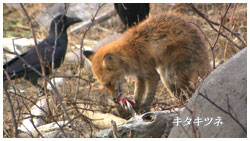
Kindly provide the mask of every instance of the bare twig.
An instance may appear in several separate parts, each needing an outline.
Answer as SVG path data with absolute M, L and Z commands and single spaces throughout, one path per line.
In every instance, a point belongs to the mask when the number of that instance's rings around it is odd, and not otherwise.
M 83 42 L 85 38 L 85 37 L 90 29 L 93 25 L 95 21 L 95 18 L 100 10 L 104 4 L 99 4 L 99 6 L 94 16 L 92 17 L 91 22 L 91 23 L 83 34 L 81 39 L 80 48 L 80 55 L 79 66 L 79 70 L 78 68 L 79 74 L 78 74 L 80 77 L 82 65 L 82 60 L 83 56 L 82 54 L 83 46 Z M 77 96 L 79 92 L 80 80 L 81 79 L 79 79 L 77 84 L 75 98 L 74 96 L 74 101 L 78 100 L 77 99 Z
M 40 131 L 39 131 L 34 123 L 33 118 L 33 117 L 29 108 L 25 102 L 23 100 L 23 104 L 26 108 L 31 116 L 30 117 L 30 121 L 32 125 L 40 137 L 41 136 L 43 138 L 44 138 Z
M 48 82 L 52 88 L 52 89 L 56 95 L 57 99 L 59 102 L 65 114 L 69 121 L 70 119 L 70 118 L 62 102 L 62 100 L 60 96 L 60 95 L 55 87 L 52 83 L 49 78 L 42 74 L 36 69 L 32 66 L 25 60 L 16 52 L 12 52 L 5 50 L 3 51 L 16 55 L 20 60 L 24 62 L 25 66 L 26 64 L 28 69 L 29 68 L 33 70 L 33 71 L 39 75 L 46 81 L 44 81 L 45 85 L 47 81 Z M 55 119 L 54 121 L 59 127 L 62 133 L 65 134 L 63 130 L 56 121 Z M 15 46 L 14 41 L 13 39 L 13 46 Z M 48 115 L 49 115 L 46 111 L 45 113 Z M 73 129 L 73 125 L 71 125 L 72 127 Z M 45 93 L 46 95 L 46 90 Z
M 55 37 L 53 49 L 54 47 L 54 49 L 52 53 L 52 75 L 55 70 L 54 62 L 55 64 L 55 62 L 54 58 L 57 46 L 57 42 L 63 32 L 63 30 L 65 25 L 63 24 L 61 28 L 63 29 L 57 29 L 57 24 L 63 20 L 63 16 L 61 16 L 59 20 L 60 21 L 57 21 L 53 24 L 55 24 L 55 34 L 56 32 Z M 70 4 L 64 4 L 64 10 L 62 14 L 62 15 L 66 15 L 69 5 Z M 60 30 L 60 32 L 58 35 L 58 30 Z
M 52 65 L 51 74 L 54 74 L 56 70 L 55 69 L 55 55 L 57 48 L 57 42 L 61 35 L 62 35 L 63 31 L 65 25 L 63 24 L 61 28 L 63 29 L 57 29 L 57 24 L 63 20 L 63 16 L 61 16 L 59 20 L 60 21 L 56 21 L 58 22 L 53 24 L 55 24 L 55 34 L 56 32 L 55 37 L 54 44 L 53 49 L 54 49 L 52 53 Z M 64 10 L 62 14 L 65 15 L 66 15 L 67 11 L 69 7 L 69 4 L 64 4 Z M 56 80 L 52 80 L 55 85 L 55 87 L 57 87 L 55 81 Z M 62 130 L 65 137 L 66 137 L 66 135 L 63 130 Z M 58 35 L 58 30 L 60 30 L 60 32 Z M 48 102 L 47 100 L 47 105 L 49 106 Z M 45 87 L 47 87 L 46 85 L 45 83 Z M 50 109 L 49 112 L 51 112 Z M 73 126 L 72 127 L 73 129 Z
M 45 71 L 44 65 L 41 54 L 38 47 L 36 36 L 34 31 L 32 22 L 25 8 L 24 7 L 24 6 L 21 2 L 20 5 L 23 10 L 23 11 L 29 22 L 31 31 L 32 33 L 35 45 L 36 53 L 38 57 L 40 64 L 42 72 L 42 73 L 45 77 L 45 74 L 46 76 Z M 44 87 L 46 85 L 44 80 L 44 85 L 45 83 Z M 46 95 L 46 88 L 44 92 L 45 92 Z
M 46 112 L 48 111 L 46 111 L 40 107 L 33 101 L 29 98 L 26 98 L 25 96 L 15 93 L 13 94 L 16 95 L 22 98 L 23 99 L 24 99 L 30 102 L 35 106 L 42 111 L 51 118 L 52 118 L 53 122 L 55 122 L 59 128 L 62 133 L 65 134 L 62 126 L 52 117 Z
M 196 128 L 195 127 L 197 126 L 194 125 L 195 113 L 195 109 L 193 108 L 192 110 L 190 109 L 186 106 L 184 107 L 188 110 L 192 117 L 192 123 L 191 121 L 192 129 L 193 137 L 196 138 L 197 138 L 196 132 Z
M 188 133 L 187 131 L 181 123 L 180 125 L 181 127 L 184 132 L 188 137 L 188 138 L 192 138 L 191 137 Z
M 26 132 L 30 137 L 35 138 L 31 131 L 29 131 L 29 129 L 24 124 L 23 126 L 26 129 L 26 131 L 28 131 Z M 28 133 L 27 132 L 28 132 Z
M 222 108 L 214 102 L 209 98 L 208 97 L 206 93 L 206 90 L 204 94 L 203 95 L 200 91 L 201 86 L 202 88 L 203 83 L 204 82 L 202 82 L 199 87 L 197 91 L 198 93 L 198 95 L 202 96 L 204 98 L 213 105 L 220 110 L 231 117 L 243 130 L 246 134 L 247 133 L 247 129 L 245 129 L 243 125 L 242 125 L 238 119 L 235 118 L 237 117 L 235 117 L 231 114 L 230 110 L 228 111 L 226 111 L 226 110 Z M 229 99 L 227 99 L 227 103 L 228 101 L 227 105 L 229 105 Z
M 231 117 L 243 130 L 246 134 L 247 132 L 247 131 L 244 127 L 238 120 L 239 119 L 237 119 L 229 112 L 225 110 L 219 106 L 206 96 L 204 95 L 199 91 L 199 95 L 203 97 L 204 98 L 213 105 L 220 110 Z
M 13 53 L 22 61 L 23 61 L 26 66 L 27 64 L 27 68 L 31 69 L 32 70 L 39 75 L 45 80 L 49 83 L 52 88 L 52 89 L 56 96 L 58 101 L 59 101 L 60 104 L 69 122 L 71 120 L 68 114 L 66 109 L 65 108 L 64 103 L 63 105 L 62 100 L 59 93 L 48 77 L 47 77 L 42 74 L 32 66 L 18 54 L 17 53 Z M 71 125 L 72 127 L 74 126 L 72 125 Z
M 221 26 L 229 32 L 231 33 L 240 40 L 243 45 L 244 46 L 239 46 L 227 36 L 225 34 L 221 33 L 220 34 L 225 38 L 235 45 L 238 49 L 242 49 L 246 47 L 246 43 L 243 41 L 239 35 L 239 33 L 234 32 L 227 28 L 226 26 L 222 25 Z M 190 4 L 186 4 L 188 5 L 200 16 L 207 21 L 207 22 L 211 27 L 211 28 L 217 32 L 219 31 L 213 26 L 213 24 L 217 26 L 221 25 L 220 24 L 213 21 L 209 19 L 201 12 L 191 3 L 188 3 Z
M 187 22 L 190 23 L 196 26 L 201 32 L 204 36 L 208 43 L 210 47 L 212 46 L 209 40 L 206 35 L 203 31 L 197 24 L 192 22 Z
M 17 105 L 18 109 L 18 112 L 17 121 L 20 121 L 21 114 L 21 110 L 22 110 L 20 106 L 19 100 L 17 98 L 16 100 Z
M 93 123 L 92 124 L 91 119 L 86 116 L 82 113 L 84 111 L 83 109 L 81 113 L 79 110 L 80 108 L 79 109 L 75 103 L 73 103 L 73 106 L 76 111 L 81 117 L 82 120 L 89 124 L 91 130 L 90 137 L 92 137 L 92 129 L 93 131 L 92 127 Z M 87 134 L 87 131 L 84 127 L 84 129 Z
M 213 60 L 213 69 L 215 69 L 216 68 L 215 63 L 215 58 L 214 49 L 218 40 L 221 33 L 221 28 L 223 24 L 223 21 L 227 14 L 229 9 L 231 6 L 231 5 L 230 3 L 226 9 L 225 13 L 224 14 L 222 18 L 221 16 L 221 20 L 219 28 L 218 33 L 213 45 L 211 47 L 212 54 Z
M 15 138 L 19 137 L 18 136 L 18 133 L 17 124 L 14 111 L 10 96 L 7 90 L 7 84 L 6 86 L 5 82 L 3 82 L 3 86 L 5 93 L 6 96 L 10 107 L 11 112 L 11 116 L 13 121 L 14 130 L 15 134 Z

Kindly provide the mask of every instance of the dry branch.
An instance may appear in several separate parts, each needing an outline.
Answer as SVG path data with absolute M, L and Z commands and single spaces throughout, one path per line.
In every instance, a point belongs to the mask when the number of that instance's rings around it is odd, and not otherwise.
M 166 111 L 158 111 L 145 113 L 142 115 L 137 115 L 133 117 L 123 124 L 116 126 L 113 121 L 112 126 L 113 130 L 109 130 L 111 133 L 108 133 L 108 137 L 128 138 L 154 138 L 158 138 L 162 136 L 164 132 L 168 134 L 173 126 L 172 122 L 174 118 L 178 115 L 177 114 L 169 111 L 168 110 Z M 103 136 L 107 137 L 106 135 Z
M 5 82 L 3 82 L 3 86 L 5 93 L 5 94 L 7 97 L 8 102 L 10 107 L 11 112 L 11 116 L 13 121 L 14 129 L 16 139 L 18 135 L 17 124 L 14 111 L 12 102 L 11 101 L 10 95 L 9 94 L 7 90 L 7 84 L 6 86 Z
M 220 32 L 220 35 L 227 39 L 229 41 L 240 50 L 246 47 L 246 43 L 243 41 L 239 35 L 239 33 L 236 33 L 232 31 L 223 25 L 221 25 L 221 26 L 229 32 L 233 34 L 236 37 L 242 42 L 243 46 L 241 46 L 237 45 L 234 41 L 224 34 L 225 33 Z M 217 23 L 209 19 L 200 11 L 191 3 L 192 4 L 188 4 L 196 13 L 204 19 L 206 20 L 206 21 L 210 26 L 210 27 L 218 33 L 219 32 L 213 25 L 213 24 L 219 26 L 220 24 Z
M 23 11 L 29 22 L 30 26 L 30 30 L 31 30 L 35 45 L 36 53 L 38 57 L 42 72 L 42 73 L 45 77 L 45 70 L 41 54 L 38 48 L 38 46 L 36 36 L 34 31 L 32 22 L 27 12 L 22 3 L 20 3 L 20 5 Z M 45 95 L 46 93 L 46 88 L 45 90 Z M 45 85 L 45 80 L 44 83 Z
M 221 28 L 223 24 L 223 21 L 227 14 L 229 9 L 231 6 L 231 5 L 230 3 L 226 9 L 225 13 L 224 14 L 222 18 L 221 16 L 221 20 L 219 28 L 218 33 L 213 45 L 211 47 L 212 54 L 213 60 L 213 69 L 215 69 L 216 68 L 215 63 L 215 58 L 214 49 L 218 40 L 221 33 Z
M 44 81 L 45 79 L 44 83 L 48 82 L 52 88 L 52 89 L 56 96 L 66 116 L 69 121 L 71 120 L 63 103 L 62 104 L 62 100 L 59 93 L 55 87 L 49 79 L 49 78 L 45 76 L 45 72 L 44 67 L 42 62 L 42 58 L 40 53 L 38 47 L 35 34 L 33 28 L 33 26 L 31 20 L 24 7 L 23 4 L 20 4 L 25 14 L 29 21 L 31 30 L 33 35 L 34 40 L 37 54 L 41 65 L 42 70 L 42 74 L 38 71 L 32 66 L 27 63 L 29 62 L 26 62 L 21 56 L 16 53 L 15 53 L 18 57 L 20 59 L 26 64 L 28 68 L 32 69 L 35 73 L 39 74 L 43 79 Z M 73 124 L 71 124 L 71 125 L 73 129 Z M 45 95 L 46 93 L 46 88 L 45 90 Z M 66 7 L 65 9 L 67 9 Z M 62 131 L 63 133 L 63 130 Z
M 90 29 L 94 24 L 95 23 L 95 19 L 97 15 L 100 10 L 104 5 L 105 4 L 99 4 L 99 6 L 97 10 L 91 20 L 91 25 L 90 23 L 87 29 L 86 29 L 82 36 L 80 44 L 80 54 L 79 65 L 78 70 L 79 74 L 78 72 L 79 77 L 80 77 L 82 65 L 82 61 L 83 55 L 82 53 L 83 49 L 83 42 L 87 34 Z M 76 89 L 76 93 L 74 99 L 75 103 L 76 102 L 78 93 L 79 93 L 80 81 L 80 79 L 78 79 L 78 81 Z
M 62 100 L 58 91 L 52 83 L 49 78 L 40 73 L 39 71 L 32 66 L 17 53 L 15 52 L 6 51 L 9 53 L 15 54 L 20 60 L 24 62 L 24 63 L 27 67 L 28 68 L 32 70 L 39 75 L 46 81 L 49 83 L 52 88 L 52 89 L 56 96 L 58 101 L 59 101 L 60 104 L 65 114 L 69 121 L 70 121 L 70 118 L 68 114 L 66 109 L 65 108 L 64 103 L 63 105 Z M 72 127 L 74 126 L 72 125 L 71 125 Z

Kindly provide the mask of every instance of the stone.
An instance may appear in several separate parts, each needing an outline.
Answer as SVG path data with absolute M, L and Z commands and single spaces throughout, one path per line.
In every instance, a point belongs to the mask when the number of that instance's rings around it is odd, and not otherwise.
M 180 112 L 179 118 L 183 121 L 188 117 L 193 119 L 196 123 L 186 126 L 174 124 L 174 126 L 171 131 L 169 137 L 172 138 L 200 137 L 205 138 L 243 138 L 247 137 L 247 74 L 247 49 L 245 48 L 233 57 L 213 71 L 203 82 L 196 92 L 191 98 L 183 112 Z M 198 127 L 198 117 L 202 121 Z M 209 125 L 209 120 L 213 119 Z M 221 122 L 217 122 L 220 117 Z M 189 110 L 194 111 L 190 112 Z
M 83 21 L 87 21 L 90 20 L 98 8 L 99 7 L 99 3 L 74 3 L 70 4 L 66 15 L 69 16 L 78 17 L 82 19 Z M 47 21 L 51 21 L 53 17 L 54 17 L 62 13 L 64 13 L 64 4 L 62 3 L 59 3 L 55 4 L 51 7 L 49 7 L 43 10 L 43 12 L 39 13 L 36 19 L 37 22 L 45 29 L 49 29 L 49 22 Z M 107 4 L 105 4 L 100 11 L 100 13 L 101 13 L 110 9 L 111 8 L 113 8 L 113 4 L 111 3 Z

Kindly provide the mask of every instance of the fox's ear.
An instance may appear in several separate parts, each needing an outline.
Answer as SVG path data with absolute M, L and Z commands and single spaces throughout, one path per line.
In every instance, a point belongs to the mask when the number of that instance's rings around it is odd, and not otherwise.
M 114 55 L 107 53 L 109 54 L 106 54 L 103 58 L 103 64 L 102 62 L 103 67 L 108 68 L 106 69 L 112 70 L 117 69 L 119 65 L 118 62 L 119 62 L 115 57 Z
M 88 51 L 83 51 L 83 55 L 89 59 L 91 62 L 92 60 L 92 58 L 95 53 L 96 52 L 92 51 L 86 50 Z

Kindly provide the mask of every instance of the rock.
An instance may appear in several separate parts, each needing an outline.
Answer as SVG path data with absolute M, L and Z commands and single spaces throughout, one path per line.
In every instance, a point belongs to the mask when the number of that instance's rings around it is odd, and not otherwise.
M 3 47 L 8 50 L 10 51 L 14 51 L 13 46 L 13 42 L 15 46 L 17 51 L 21 51 L 17 53 L 22 53 L 28 50 L 32 47 L 35 46 L 34 40 L 33 38 L 27 39 L 29 38 L 3 38 Z
M 75 64 L 79 64 L 80 54 L 80 48 L 76 48 L 72 51 L 67 53 L 65 57 L 64 64 L 68 64 L 70 65 Z M 84 69 L 85 67 L 87 71 L 91 72 L 91 65 L 88 59 L 86 59 L 86 58 L 83 54 L 82 56 L 82 63 L 84 67 Z M 92 47 L 84 46 L 85 47 L 81 50 L 93 50 L 93 48 Z
M 67 121 L 57 121 L 58 125 L 55 123 L 55 122 L 44 125 L 41 126 L 37 128 L 40 133 L 41 133 L 43 137 L 48 138 L 61 138 L 66 136 L 66 137 L 70 138 L 71 137 L 79 137 L 76 131 L 72 131 L 69 124 L 66 126 L 63 125 L 67 123 Z M 18 135 L 18 137 L 23 138 L 33 137 L 38 138 L 36 137 L 41 137 L 37 132 L 36 130 L 30 130 L 30 132 L 23 132 Z M 61 127 L 64 126 L 63 131 L 64 129 L 65 136 L 62 132 L 59 128 L 59 126 L 57 126 L 60 125 Z
M 35 44 L 34 43 L 34 39 L 32 38 L 29 39 L 25 38 L 3 38 L 3 48 L 7 50 L 12 52 L 16 51 L 19 54 L 21 54 L 27 51 L 32 48 Z M 4 57 L 3 56 L 4 60 L 4 63 L 17 56 L 13 54 L 10 54 L 5 52 L 3 53 Z
M 77 50 L 76 51 L 70 52 L 67 53 L 64 60 L 64 64 L 75 64 L 79 62 L 80 54 L 79 52 L 81 51 Z
M 83 3 L 73 3 L 69 5 L 69 7 L 67 13 L 68 16 L 78 17 L 82 19 L 84 20 L 82 21 L 86 21 L 90 20 L 96 11 L 98 9 L 99 5 L 98 3 L 87 3 L 89 4 Z M 59 15 L 59 14 L 64 12 L 64 4 L 62 3 L 57 3 L 59 4 L 55 4 L 51 7 L 42 10 L 47 12 L 42 12 L 37 16 L 36 20 L 45 30 L 49 29 L 49 23 L 46 21 L 51 21 L 52 19 L 52 17 Z M 112 3 L 108 3 L 110 4 L 105 4 L 100 11 L 100 13 L 114 7 Z
M 69 138 L 76 137 L 74 138 L 78 137 L 73 135 L 75 134 L 71 131 L 64 131 L 65 135 L 59 130 L 53 130 L 55 131 L 51 131 L 43 134 L 43 137 L 46 138 Z
M 174 124 L 174 126 L 170 133 L 169 137 L 172 138 L 199 137 L 208 138 L 232 138 L 247 137 L 247 74 L 247 49 L 245 48 L 225 63 L 220 66 L 209 75 L 203 82 L 200 87 L 192 97 L 186 106 L 187 108 L 182 112 L 181 112 L 179 117 L 184 122 L 187 118 L 187 117 L 191 118 L 193 114 L 196 124 L 187 126 Z M 200 118 L 200 125 L 197 124 L 198 118 Z M 194 110 L 192 115 L 188 109 Z M 174 119 L 175 123 L 178 119 Z M 218 120 L 221 119 L 221 122 Z
M 51 83 L 52 81 L 52 83 L 55 87 L 60 88 L 64 83 L 65 79 L 63 78 L 58 78 L 60 77 L 56 78 L 52 78 Z M 52 86 L 51 88 L 50 84 L 48 84 L 47 87 L 48 90 L 52 91 Z
M 112 129 L 107 129 L 99 131 L 96 135 L 96 137 L 101 138 L 108 138 L 112 136 Z
M 37 103 L 30 109 L 31 115 L 28 115 L 22 122 L 21 126 L 18 127 L 18 129 L 24 132 L 27 132 L 35 130 L 34 125 L 36 128 L 38 127 L 45 124 L 45 123 L 42 118 L 42 117 L 46 117 L 48 112 L 49 112 L 49 108 L 48 106 L 52 107 L 53 102 L 51 98 L 45 99 L 47 98 L 40 98 Z M 31 119 L 33 119 L 34 126 L 33 124 L 32 124 Z M 31 116 L 37 116 L 32 118 L 31 117 Z
M 34 116 L 47 116 L 46 112 L 47 113 L 49 113 L 49 108 L 50 106 L 51 108 L 53 104 L 53 101 L 49 96 L 48 100 L 46 97 L 42 97 L 42 98 L 38 100 L 38 101 L 31 109 L 31 114 Z M 50 108 L 50 109 L 51 111 L 52 109 Z
M 18 127 L 18 130 L 20 130 L 24 132 L 28 132 L 34 130 L 35 130 L 34 126 L 37 127 L 38 127 L 45 124 L 45 123 L 42 119 L 34 117 L 33 119 L 34 127 L 31 121 L 31 118 L 24 119 L 22 122 L 22 125 Z

